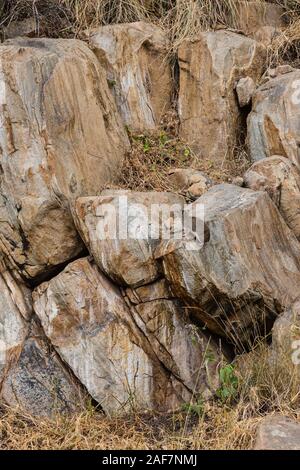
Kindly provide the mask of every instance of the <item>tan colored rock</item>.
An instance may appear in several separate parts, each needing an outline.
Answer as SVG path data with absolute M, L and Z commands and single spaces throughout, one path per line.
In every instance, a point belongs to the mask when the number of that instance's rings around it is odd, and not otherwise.
M 293 231 L 298 239 L 300 239 L 300 215 L 299 211 L 300 203 L 300 173 L 298 169 L 291 161 L 284 157 L 278 156 L 273 156 L 254 163 L 244 176 L 245 186 L 256 191 L 265 190 L 269 195 L 277 206 L 287 224 Z
M 233 184 L 237 186 L 242 187 L 244 186 L 244 181 L 243 177 L 242 177 L 236 176 L 238 177 L 233 178 L 232 183 Z
M 5 39 L 9 39 L 14 38 L 19 36 L 28 37 L 33 37 L 37 36 L 43 32 L 43 21 L 37 21 L 34 17 L 30 17 L 24 19 L 20 21 L 13 21 L 6 27 L 4 27 L 4 35 Z
M 155 282 L 154 283 L 139 287 L 135 289 L 127 288 L 125 292 L 129 299 L 131 303 L 136 304 L 147 302 L 150 302 L 154 300 L 167 300 L 175 297 L 174 296 L 165 278 Z
M 202 195 L 213 185 L 213 181 L 206 175 L 201 171 L 190 168 L 186 169 L 179 168 L 170 170 L 169 174 L 169 178 L 171 185 L 175 190 L 180 191 L 186 194 L 189 198 L 194 199 L 198 198 Z
M 187 323 L 184 316 L 176 303 L 171 300 L 156 299 L 135 305 L 131 304 L 128 298 L 123 299 L 118 289 L 87 259 L 81 259 L 72 263 L 60 274 L 49 282 L 41 285 L 34 291 L 34 308 L 50 341 L 65 363 L 69 365 L 77 377 L 106 413 L 125 412 L 131 409 L 174 409 L 184 402 L 196 399 L 199 393 L 205 398 L 211 397 L 218 385 L 217 368 L 221 357 L 217 347 L 198 330 Z
M 140 193 L 123 190 L 106 190 L 98 197 L 78 198 L 76 205 L 76 223 L 83 239 L 101 270 L 114 281 L 123 286 L 137 287 L 155 281 L 159 276 L 159 266 L 153 255 L 154 251 L 160 240 L 162 230 L 165 225 L 167 230 L 172 208 L 176 212 L 181 212 L 184 204 L 184 199 L 176 194 L 155 192 Z M 161 213 L 164 226 L 160 222 L 159 217 Z
M 273 37 L 280 32 L 286 25 L 284 18 L 284 10 L 282 6 L 273 3 L 269 3 L 258 1 L 237 1 L 236 5 L 238 17 L 237 25 L 238 29 L 242 30 L 245 34 L 250 36 L 259 41 L 264 42 L 267 46 L 271 42 Z
M 170 109 L 172 94 L 172 81 L 171 66 L 167 58 L 168 44 L 167 34 L 162 31 L 159 27 L 149 23 L 141 22 L 118 24 L 104 26 L 91 31 L 89 35 L 89 41 L 95 53 L 107 72 L 108 83 L 116 99 L 116 103 L 126 125 L 135 131 L 141 132 L 155 129 L 159 124 L 164 114 Z
M 182 241 L 162 242 L 155 255 L 162 260 L 165 275 L 173 291 L 191 307 L 191 313 L 207 325 L 210 330 L 225 336 L 238 347 L 251 340 L 251 336 L 261 327 L 265 327 L 273 318 L 300 295 L 300 246 L 296 238 L 287 226 L 269 196 L 264 192 L 256 192 L 233 185 L 226 184 L 213 187 L 186 210 L 190 211 L 198 204 L 203 205 L 205 217 L 204 233 L 196 233 L 197 241 L 192 246 L 188 235 Z
M 181 137 L 188 142 L 191 147 L 203 157 L 222 162 L 226 157 L 231 155 L 240 138 L 243 121 L 238 105 L 235 93 L 235 86 L 239 79 L 246 77 L 252 78 L 256 82 L 261 75 L 265 52 L 264 47 L 253 39 L 228 31 L 211 32 L 201 33 L 198 40 L 190 41 L 184 41 L 180 47 L 178 52 L 180 71 L 179 111 Z
M 273 42 L 275 40 L 279 38 L 281 34 L 284 34 L 284 25 L 282 29 L 277 27 L 271 26 L 263 26 L 259 28 L 251 35 L 256 41 L 257 41 L 265 45 L 266 46 L 270 46 Z
M 195 200 L 196 199 L 203 195 L 211 186 L 211 184 L 204 180 L 201 182 L 192 184 L 189 188 L 188 187 L 187 193 L 190 198 Z
M 181 168 L 174 168 L 169 171 L 169 179 L 173 188 L 176 190 L 186 190 L 192 185 L 197 183 L 201 183 L 208 187 L 213 184 L 210 178 L 202 172 L 198 170 L 190 168 L 185 169 Z
M 247 77 L 240 79 L 237 84 L 236 89 L 236 90 L 240 107 L 244 107 L 250 104 L 256 87 L 255 83 L 251 77 Z
M 7 404 L 12 407 L 19 407 L 32 415 L 46 417 L 53 417 L 58 414 L 75 412 L 73 411 L 83 408 L 83 395 L 79 385 L 66 369 L 53 349 L 48 344 L 40 328 L 34 325 L 29 336 L 24 342 L 20 351 L 15 351 L 15 356 L 9 369 L 6 373 L 2 383 L 0 397 Z
M 252 161 L 256 161 L 268 157 L 275 155 L 280 155 L 289 158 L 294 164 L 300 168 L 299 138 L 300 92 L 300 70 L 295 70 L 284 74 L 280 74 L 258 88 L 253 98 L 253 109 L 248 118 L 248 144 Z
M 74 257 L 82 250 L 82 245 L 71 218 L 69 205 L 76 197 L 96 193 L 115 175 L 119 168 L 128 145 L 128 141 L 106 82 L 105 75 L 95 56 L 84 43 L 76 40 L 30 39 L 21 38 L 4 42 L 0 49 L 0 120 L 1 124 L 0 141 L 1 152 L 0 199 L 0 245 L 14 267 L 20 270 L 25 277 L 33 278 Z
M 82 259 L 70 264 L 61 274 L 37 288 L 34 294 L 34 308 L 41 321 L 47 336 L 62 358 L 70 367 L 95 400 L 99 402 L 104 411 L 108 413 L 134 408 L 155 408 L 159 402 L 162 406 L 167 392 L 167 378 L 140 347 L 135 332 L 131 331 L 127 323 L 130 319 L 130 314 L 118 290 L 100 273 L 95 265 L 89 263 L 88 259 Z M 163 387 L 160 392 L 159 387 Z
M 264 418 L 258 426 L 256 440 L 254 450 L 300 450 L 300 423 L 287 417 L 280 415 L 271 415 Z
M 200 329 L 188 322 L 188 318 L 179 307 L 175 300 L 158 299 L 140 304 L 131 309 L 134 318 L 137 324 L 149 340 L 156 355 L 168 370 L 170 370 L 173 376 L 187 387 L 191 396 L 200 396 L 204 399 L 212 398 L 219 385 L 218 376 L 218 367 L 221 361 L 221 355 L 213 340 L 206 337 Z
M 269 68 L 266 73 L 269 79 L 278 77 L 280 75 L 284 75 L 288 73 L 297 71 L 298 70 L 288 64 L 282 64 L 284 65 L 280 65 L 274 68 Z
M 270 364 L 277 371 L 282 374 L 289 374 L 293 379 L 290 384 L 291 388 L 293 383 L 300 385 L 300 301 L 298 298 L 295 303 L 285 312 L 281 314 L 274 324 L 272 331 L 272 344 L 270 350 Z M 298 389 L 294 392 L 297 393 Z

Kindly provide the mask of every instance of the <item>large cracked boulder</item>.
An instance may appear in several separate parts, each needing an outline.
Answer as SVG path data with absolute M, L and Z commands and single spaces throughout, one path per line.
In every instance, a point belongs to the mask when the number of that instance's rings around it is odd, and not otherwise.
M 266 192 L 258 192 L 225 183 L 214 187 L 190 206 L 203 205 L 205 217 L 204 233 L 195 234 L 205 242 L 191 250 L 189 238 L 173 242 L 163 242 L 156 252 L 156 257 L 162 259 L 165 276 L 169 282 L 173 291 L 191 307 L 191 313 L 207 325 L 209 329 L 220 335 L 224 335 L 239 347 L 257 333 L 261 327 L 267 328 L 270 321 L 296 298 L 300 293 L 300 246 L 296 238 L 286 224 Z
M 288 226 L 292 229 L 298 239 L 300 239 L 300 171 L 289 159 L 279 156 L 274 156 L 256 161 L 245 174 L 244 179 L 245 186 L 256 191 L 265 190 L 279 209 Z
M 205 397 L 211 396 L 216 389 L 216 369 L 221 357 L 213 343 L 192 333 L 174 305 L 159 304 L 159 299 L 133 305 L 127 297 L 123 298 L 120 292 L 98 269 L 95 265 L 85 258 L 72 263 L 60 274 L 49 282 L 41 285 L 34 291 L 34 308 L 51 343 L 62 358 L 70 367 L 95 400 L 99 402 L 105 412 L 109 414 L 132 409 L 171 409 L 201 394 Z M 211 351 L 216 355 L 211 359 Z
M 290 159 L 300 169 L 300 143 L 299 139 L 300 123 L 300 70 L 290 71 L 288 68 L 288 73 L 281 73 L 258 88 L 253 98 L 253 108 L 248 118 L 248 141 L 249 149 L 252 161 L 256 161 L 268 157 L 275 155 L 280 155 Z
M 182 43 L 178 52 L 180 71 L 179 111 L 180 123 L 180 134 L 200 156 L 214 160 L 223 161 L 226 156 L 232 154 L 234 147 L 238 144 L 243 128 L 243 118 L 238 105 L 235 90 L 236 84 L 240 78 L 249 76 L 256 82 L 262 71 L 264 55 L 264 47 L 252 39 L 229 31 L 201 32 L 199 39 L 191 41 L 187 40 Z
M 169 286 L 164 278 L 151 284 L 134 289 L 126 289 L 125 298 L 135 321 L 139 328 L 148 339 L 155 354 L 176 380 L 171 381 L 176 389 L 176 381 L 184 384 L 191 395 L 199 396 L 205 399 L 210 398 L 218 386 L 218 376 L 217 369 L 222 359 L 222 354 L 212 338 L 207 337 L 196 325 L 191 324 L 187 313 L 180 302 L 171 291 Z
M 160 240 L 164 226 L 167 237 L 171 214 L 181 212 L 184 204 L 184 198 L 173 193 L 153 192 L 142 193 L 123 190 L 107 190 L 102 192 L 101 196 L 80 198 L 76 202 L 76 223 L 86 245 L 102 271 L 115 282 L 122 286 L 136 287 L 153 282 L 160 276 L 159 266 L 153 255 L 154 251 Z
M 62 413 L 74 411 L 82 404 L 80 387 L 75 382 L 47 341 L 44 334 L 35 322 L 31 322 L 32 312 L 32 305 L 31 292 L 22 283 L 20 279 L 15 279 L 13 275 L 8 271 L 2 259 L 0 265 L 1 269 L 0 276 L 0 397 L 1 401 L 12 407 L 19 406 L 34 415 L 51 417 L 56 413 Z
M 70 214 L 70 204 L 76 197 L 91 194 L 97 194 L 119 169 L 125 152 L 128 147 L 128 141 L 106 82 L 106 77 L 95 56 L 83 42 L 74 40 L 30 39 L 20 38 L 5 42 L 0 49 L 0 120 L 1 124 L 0 141 L 0 245 L 13 267 L 17 269 L 27 278 L 34 278 L 75 257 L 83 248 Z
M 106 70 L 108 82 L 116 100 L 117 105 L 125 124 L 135 131 L 142 132 L 156 129 L 164 114 L 170 109 L 172 94 L 172 81 L 171 66 L 167 57 L 168 45 L 167 34 L 153 24 L 142 22 L 118 24 L 104 26 L 91 31 L 89 35 L 89 42 L 100 62 Z

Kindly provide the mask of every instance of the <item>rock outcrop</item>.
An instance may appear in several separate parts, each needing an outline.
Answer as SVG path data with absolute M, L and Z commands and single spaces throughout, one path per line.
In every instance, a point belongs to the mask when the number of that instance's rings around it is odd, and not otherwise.
M 256 191 L 265 190 L 279 209 L 288 226 L 292 229 L 298 239 L 300 239 L 300 215 L 299 211 L 300 203 L 300 173 L 298 168 L 287 158 L 279 156 L 274 156 L 257 161 L 252 165 L 250 169 L 245 173 L 244 178 L 245 186 Z
M 178 52 L 180 71 L 179 109 L 180 127 L 180 136 L 188 142 L 190 146 L 202 156 L 214 160 L 222 161 L 232 154 L 234 147 L 238 144 L 243 126 L 243 118 L 238 106 L 235 91 L 237 81 L 244 77 L 250 77 L 256 82 L 262 72 L 264 53 L 264 47 L 252 39 L 227 31 L 205 32 L 199 35 L 199 39 L 191 41 L 184 41 Z
M 236 14 L 238 15 L 237 28 L 243 31 L 247 36 L 251 36 L 258 41 L 262 42 L 267 45 L 271 43 L 274 38 L 281 32 L 286 25 L 284 17 L 284 10 L 282 6 L 273 3 L 269 3 L 258 1 L 245 1 L 241 0 L 236 2 Z
M 19 352 L 15 351 L 15 356 L 11 362 L 10 366 L 3 379 L 1 386 L 1 399 L 10 406 L 20 408 L 35 416 L 45 416 L 51 418 L 58 414 L 67 414 L 84 409 L 84 394 L 79 384 L 65 368 L 54 349 L 47 341 L 43 332 L 38 326 L 33 324 L 30 328 L 29 336 L 25 340 Z
M 0 214 L 1 218 L 0 233 L 0 244 L 12 266 L 16 268 L 27 278 L 34 278 L 75 257 L 83 247 L 76 231 L 70 212 L 70 204 L 76 197 L 96 193 L 115 175 L 119 168 L 128 145 L 128 140 L 117 113 L 116 108 L 106 83 L 105 75 L 95 56 L 83 42 L 74 40 L 20 39 L 6 41 L 0 48 L 0 120 L 1 124 L 0 141 Z
M 160 275 L 158 264 L 153 255 L 154 251 L 162 236 L 161 231 L 165 227 L 167 236 L 170 231 L 172 212 L 181 212 L 184 204 L 184 198 L 171 193 L 163 193 L 155 192 L 139 193 L 121 190 L 106 190 L 98 197 L 78 198 L 76 205 L 76 222 L 82 237 L 101 270 L 115 282 L 123 286 L 136 287 L 154 282 Z
M 107 413 L 122 412 L 132 409 L 170 409 L 200 393 L 209 396 L 216 390 L 217 382 L 216 368 L 220 360 L 220 356 L 216 347 L 205 338 L 202 333 L 194 333 L 171 301 L 155 299 L 134 305 L 125 301 L 116 287 L 87 258 L 72 263 L 59 275 L 49 282 L 38 287 L 34 293 L 34 308 L 51 343 L 88 391 Z M 215 355 L 213 360 L 209 363 L 205 356 L 211 350 Z
M 257 450 L 296 450 L 300 450 L 300 423 L 287 417 L 280 415 L 275 415 L 264 418 L 258 427 L 255 445 L 254 449 Z
M 172 88 L 172 79 L 171 68 L 167 54 L 169 45 L 166 33 L 157 26 L 143 22 L 109 25 L 93 30 L 89 34 L 89 41 L 100 62 L 106 70 L 108 82 L 116 100 L 117 105 L 125 124 L 135 131 L 142 132 L 156 129 L 164 114 L 171 108 Z
M 272 344 L 270 350 L 270 361 L 274 368 L 282 374 L 288 372 L 293 378 L 295 385 L 299 387 L 300 383 L 300 302 L 298 298 L 293 305 L 285 312 L 279 316 L 274 325 L 272 331 Z M 291 382 L 290 387 L 293 386 Z M 297 393 L 298 389 L 294 392 Z
M 1 260 L 0 289 L 0 399 L 10 406 L 19 406 L 34 415 L 51 417 L 56 413 L 63 413 L 73 411 L 79 408 L 80 403 L 83 404 L 80 387 L 73 379 L 58 358 L 56 353 L 46 340 L 43 332 L 32 319 L 32 305 L 31 292 L 22 283 L 19 279 L 15 279 L 7 270 L 5 264 Z
M 163 242 L 156 252 L 156 257 L 162 259 L 165 276 L 170 283 L 172 290 L 191 307 L 191 312 L 201 320 L 212 331 L 220 335 L 224 335 L 238 347 L 249 339 L 287 306 L 299 295 L 300 269 L 300 246 L 296 238 L 287 226 L 266 192 L 256 192 L 233 185 L 225 184 L 214 187 L 190 206 L 203 205 L 205 217 L 203 234 L 198 234 L 198 238 L 204 240 L 204 244 L 200 244 L 198 249 L 189 250 L 190 240 Z
M 249 149 L 252 161 L 256 161 L 268 157 L 275 155 L 280 155 L 288 158 L 300 169 L 299 136 L 300 92 L 300 70 L 291 71 L 289 67 L 286 74 L 282 71 L 276 77 L 271 79 L 258 88 L 253 98 L 253 108 L 248 119 L 248 141 Z
M 11 362 L 21 349 L 29 330 L 28 323 L 32 313 L 32 306 L 31 293 L 20 281 L 20 279 L 14 279 L 13 275 L 8 271 L 3 260 L 0 263 L 0 384 L 10 366 Z

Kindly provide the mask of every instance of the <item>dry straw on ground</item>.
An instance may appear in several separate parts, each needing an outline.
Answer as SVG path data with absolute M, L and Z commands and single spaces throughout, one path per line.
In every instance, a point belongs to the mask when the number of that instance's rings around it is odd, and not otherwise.
M 226 402 L 217 399 L 197 407 L 187 406 L 185 410 L 167 414 L 152 413 L 136 414 L 128 416 L 107 418 L 100 412 L 91 407 L 84 413 L 68 417 L 58 417 L 52 420 L 46 419 L 36 419 L 21 411 L 4 408 L 0 411 L 0 449 L 125 449 L 161 449 L 165 450 L 184 449 L 206 449 L 252 449 L 255 439 L 256 429 L 263 416 L 277 412 L 300 420 L 299 399 L 293 391 L 300 390 L 294 372 L 289 365 L 289 361 L 283 366 L 270 368 L 266 343 L 261 343 L 257 348 L 244 358 L 242 363 L 235 373 L 238 378 L 237 395 Z

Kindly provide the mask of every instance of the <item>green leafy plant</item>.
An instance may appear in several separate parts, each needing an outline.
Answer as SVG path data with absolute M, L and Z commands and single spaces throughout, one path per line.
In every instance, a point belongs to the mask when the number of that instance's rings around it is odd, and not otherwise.
M 184 403 L 182 406 L 182 411 L 187 413 L 188 414 L 195 415 L 199 417 L 200 417 L 203 415 L 204 409 L 204 403 L 202 398 L 198 398 L 197 402 L 195 403 Z
M 229 364 L 224 366 L 220 370 L 219 374 L 220 382 L 220 386 L 217 391 L 217 395 L 224 403 L 232 401 L 236 397 L 238 389 L 238 378 L 235 373 L 234 365 Z

